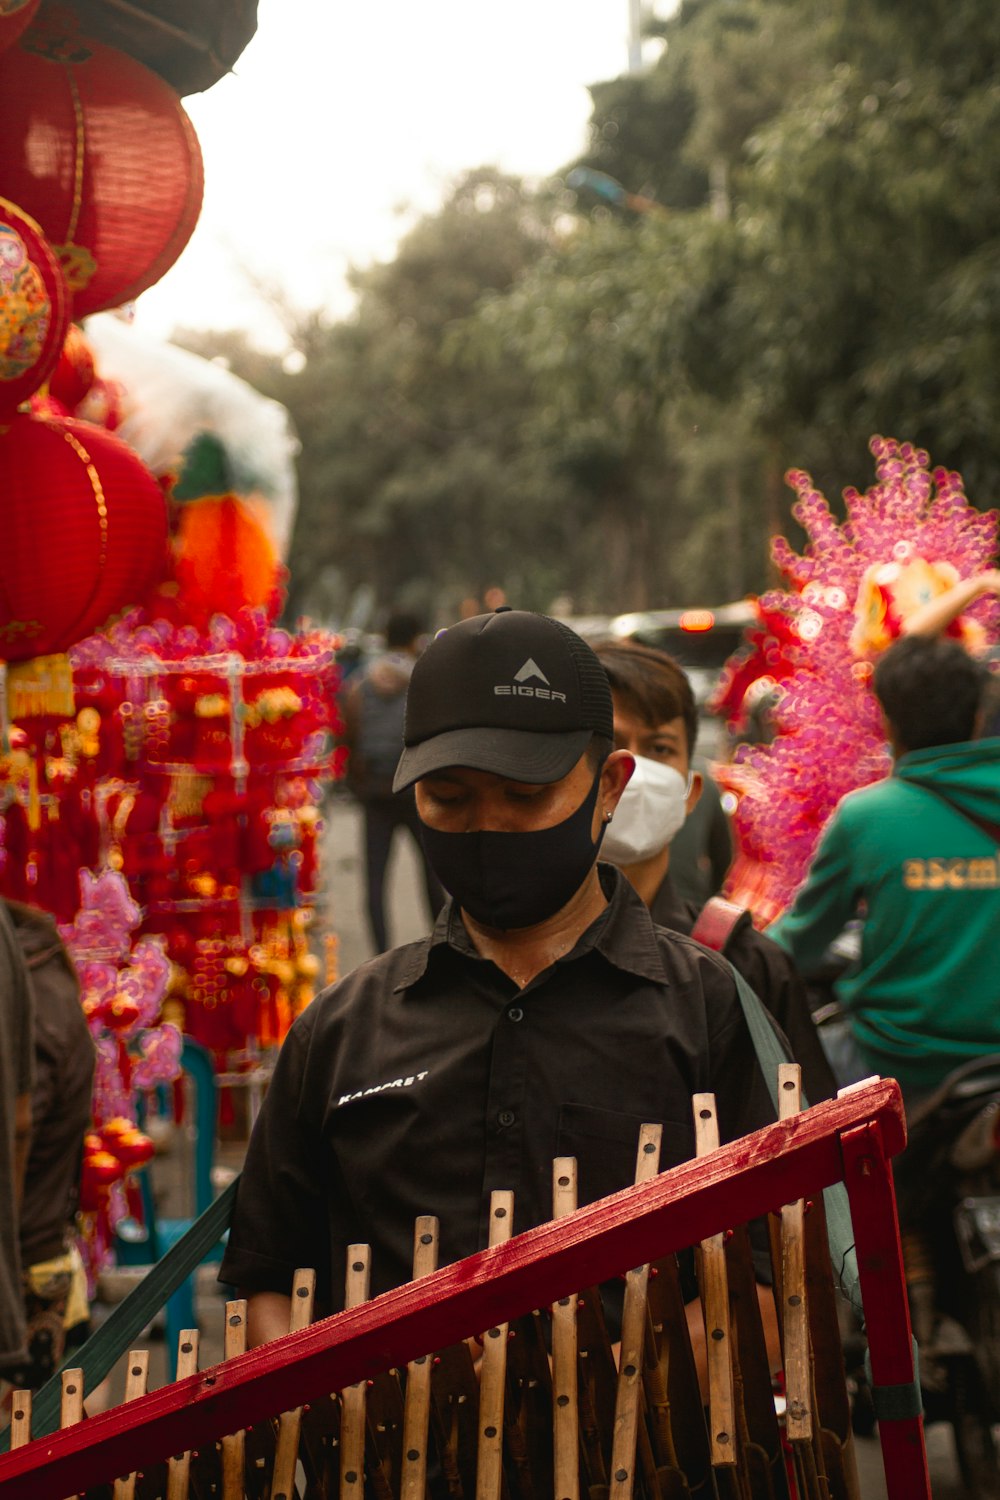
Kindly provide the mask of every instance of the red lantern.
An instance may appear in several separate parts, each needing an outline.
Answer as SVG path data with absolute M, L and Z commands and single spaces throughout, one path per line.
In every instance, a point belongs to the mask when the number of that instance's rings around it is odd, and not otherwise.
M 133 1169 L 149 1161 L 155 1153 L 154 1143 L 151 1139 L 136 1128 L 117 1136 L 112 1149 L 113 1153 L 126 1169 Z
M 99 1150 L 91 1154 L 85 1152 L 82 1164 L 79 1192 L 79 1207 L 83 1213 L 101 1214 L 106 1208 L 111 1186 L 123 1177 L 125 1168 L 116 1156 L 105 1150 Z
M 0 553 L 0 656 L 12 661 L 63 651 L 105 623 L 112 614 L 141 601 L 162 574 L 166 558 L 166 505 L 159 485 L 132 450 L 110 432 L 73 419 L 18 413 L 0 435 L 0 517 L 4 543 Z
M 0 52 L 12 45 L 27 28 L 39 6 L 40 0 L 0 0 Z
M 70 300 L 60 267 L 39 226 L 16 205 L 0 197 L 0 417 L 12 412 L 46 380 L 56 363 L 69 324 Z
M 125 303 L 156 282 L 176 260 L 192 234 L 200 210 L 203 185 L 201 156 L 194 130 L 175 93 L 161 78 L 125 54 L 77 35 L 73 16 L 52 11 L 0 56 L 0 180 L 6 193 L 38 219 L 61 262 L 78 317 Z

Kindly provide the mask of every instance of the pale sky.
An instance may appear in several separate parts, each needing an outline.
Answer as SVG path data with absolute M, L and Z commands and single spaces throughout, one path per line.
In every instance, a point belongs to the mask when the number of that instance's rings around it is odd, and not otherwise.
M 389 256 L 415 210 L 434 209 L 450 179 L 463 169 L 489 163 L 535 179 L 555 172 L 582 150 L 589 109 L 586 84 L 624 72 L 627 61 L 628 0 L 369 0 L 260 0 L 258 31 L 230 75 L 205 93 L 184 100 L 203 149 L 206 185 L 203 212 L 191 241 L 172 271 L 138 300 L 135 321 L 150 332 L 165 335 L 176 325 L 256 328 L 260 343 L 273 344 L 274 332 L 239 268 L 282 285 L 299 305 L 347 309 L 343 270 Z

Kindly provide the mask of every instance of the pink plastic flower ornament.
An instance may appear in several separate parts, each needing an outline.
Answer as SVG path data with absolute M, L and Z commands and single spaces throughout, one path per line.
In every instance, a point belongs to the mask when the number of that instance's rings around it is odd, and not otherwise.
M 930 472 L 928 454 L 912 445 L 876 435 L 869 444 L 876 464 L 876 482 L 863 494 L 853 487 L 844 491 L 846 519 L 839 523 L 805 471 L 791 469 L 785 478 L 797 497 L 792 510 L 809 537 L 803 554 L 796 553 L 784 537 L 774 538 L 771 555 L 789 585 L 788 592 L 772 591 L 762 597 L 762 608 L 795 616 L 799 645 L 790 649 L 795 667 L 772 714 L 779 733 L 771 745 L 743 747 L 733 759 L 741 776 L 741 798 L 735 819 L 741 850 L 757 865 L 755 893 L 769 920 L 787 905 L 804 877 L 823 826 L 843 794 L 887 775 L 891 763 L 876 702 L 870 688 L 872 665 L 852 648 L 856 606 L 866 573 L 885 564 L 933 570 L 947 565 L 962 579 L 990 567 L 997 545 L 998 513 L 977 511 L 966 499 L 960 475 L 938 468 Z M 991 642 L 1000 634 L 1000 602 L 991 596 L 978 599 L 966 612 Z M 739 860 L 729 892 L 739 898 Z

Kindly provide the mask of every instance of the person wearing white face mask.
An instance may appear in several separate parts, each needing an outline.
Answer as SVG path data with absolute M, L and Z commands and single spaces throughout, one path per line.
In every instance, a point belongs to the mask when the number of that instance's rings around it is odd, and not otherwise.
M 701 789 L 694 786 L 694 775 L 690 770 L 686 778 L 674 766 L 649 758 L 634 748 L 635 769 L 604 838 L 602 856 L 630 873 L 639 869 L 665 873 L 664 857 L 668 863 L 671 842 L 685 822 L 689 802 L 696 801 Z
M 790 958 L 780 947 L 753 927 L 749 913 L 713 899 L 701 908 L 680 898 L 670 878 L 671 843 L 703 791 L 701 774 L 690 768 L 697 730 L 697 712 L 690 684 L 680 666 L 665 652 L 630 641 L 600 643 L 594 647 L 612 688 L 615 747 L 632 751 L 637 763 L 605 834 L 600 857 L 619 866 L 660 926 L 691 936 L 722 953 L 746 979 L 787 1037 L 792 1053 L 802 1067 L 803 1088 L 811 1103 L 834 1096 L 837 1087 L 812 1021 L 805 988 Z

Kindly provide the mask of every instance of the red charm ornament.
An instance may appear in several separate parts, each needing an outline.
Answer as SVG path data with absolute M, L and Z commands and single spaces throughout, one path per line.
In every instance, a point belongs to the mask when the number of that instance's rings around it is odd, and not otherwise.
M 38 224 L 14 203 L 0 197 L 0 419 L 15 411 L 46 379 L 55 367 L 69 326 L 70 299 L 60 267 Z
M 73 419 L 18 413 L 0 434 L 0 493 L 3 497 L 4 544 L 0 552 L 0 658 L 16 661 L 66 650 L 130 604 L 141 602 L 163 573 L 166 560 L 167 519 L 165 501 L 157 482 L 130 448 L 110 432 Z
M 78 35 L 73 15 L 51 11 L 0 56 L 0 182 L 9 196 L 37 218 L 61 263 L 78 318 L 130 301 L 161 278 L 182 252 L 198 220 L 203 192 L 202 160 L 195 132 L 175 92 L 154 73 L 123 53 Z

